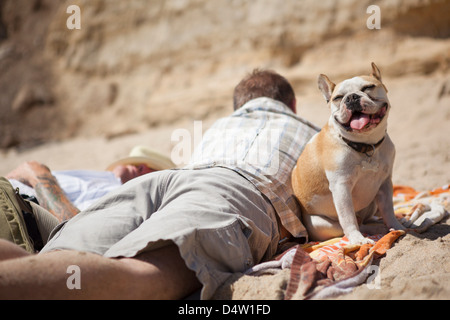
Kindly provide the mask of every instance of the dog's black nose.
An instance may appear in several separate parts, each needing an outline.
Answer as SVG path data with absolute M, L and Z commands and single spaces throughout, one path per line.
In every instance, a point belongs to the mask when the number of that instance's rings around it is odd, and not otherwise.
M 358 111 L 359 113 L 362 109 L 362 108 L 360 104 L 360 99 L 361 97 L 357 94 L 353 93 L 353 94 L 348 95 L 345 100 L 345 104 L 346 104 L 348 109 L 354 111 Z
M 346 98 L 346 103 L 350 104 L 354 102 L 356 102 L 360 100 L 360 96 L 357 94 L 354 93 L 349 95 Z

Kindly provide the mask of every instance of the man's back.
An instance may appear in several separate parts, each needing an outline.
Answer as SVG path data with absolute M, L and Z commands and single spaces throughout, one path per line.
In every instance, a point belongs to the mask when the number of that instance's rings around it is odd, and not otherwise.
M 318 132 L 318 128 L 295 115 L 287 106 L 280 102 L 269 98 L 258 98 L 250 101 L 229 116 L 216 121 L 210 129 L 205 132 L 201 143 L 195 151 L 187 168 L 218 167 L 226 167 L 239 173 L 250 181 L 269 199 L 279 215 L 284 226 L 292 234 L 297 237 L 306 237 L 306 232 L 298 218 L 299 214 L 299 208 L 294 198 L 290 181 L 291 177 L 291 172 L 302 150 L 311 137 Z

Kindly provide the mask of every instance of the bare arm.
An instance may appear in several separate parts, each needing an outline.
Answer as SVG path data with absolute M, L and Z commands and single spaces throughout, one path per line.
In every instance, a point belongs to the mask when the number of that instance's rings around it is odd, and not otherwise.
M 69 200 L 57 182 L 56 178 L 51 173 L 48 167 L 39 163 L 34 161 L 30 161 L 21 165 L 7 175 L 7 179 L 15 179 L 34 188 L 36 193 L 36 197 L 40 205 L 50 212 L 61 222 L 75 216 L 79 211 Z

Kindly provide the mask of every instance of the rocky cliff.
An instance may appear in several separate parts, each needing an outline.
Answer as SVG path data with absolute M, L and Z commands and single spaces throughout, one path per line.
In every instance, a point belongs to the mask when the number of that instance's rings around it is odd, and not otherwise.
M 366 22 L 372 14 L 366 12 L 372 1 L 350 0 L 339 1 L 331 0 L 278 1 L 270 0 L 245 1 L 241 0 L 70 0 L 66 1 L 44 0 L 1 0 L 0 8 L 0 148 L 22 146 L 79 136 L 106 136 L 111 138 L 186 119 L 200 119 L 221 114 L 230 108 L 232 88 L 242 76 L 255 67 L 273 68 L 286 75 L 293 83 L 300 98 L 316 90 L 316 74 L 327 72 L 337 77 L 367 71 L 370 61 L 376 61 L 388 78 L 405 77 L 417 74 L 449 74 L 450 1 L 438 0 L 380 0 L 375 3 L 380 9 L 380 29 L 369 29 Z M 65 11 L 72 3 L 80 7 L 80 29 L 68 29 L 66 23 L 71 14 Z M 450 90 L 443 85 L 444 94 Z

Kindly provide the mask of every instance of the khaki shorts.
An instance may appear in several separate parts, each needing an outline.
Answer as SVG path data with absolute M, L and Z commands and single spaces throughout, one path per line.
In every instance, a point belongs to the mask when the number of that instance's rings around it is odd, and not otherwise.
M 209 299 L 220 285 L 233 273 L 242 272 L 253 265 L 270 258 L 275 254 L 279 238 L 279 233 L 275 211 L 268 200 L 246 179 L 234 171 L 224 168 L 210 168 L 197 170 L 169 170 L 156 172 L 134 179 L 106 196 L 89 208 L 55 229 L 50 240 L 41 252 L 64 249 L 92 252 L 112 258 L 121 257 L 132 257 L 140 253 L 162 247 L 172 242 L 176 244 L 188 268 L 194 271 L 202 285 L 201 299 Z

